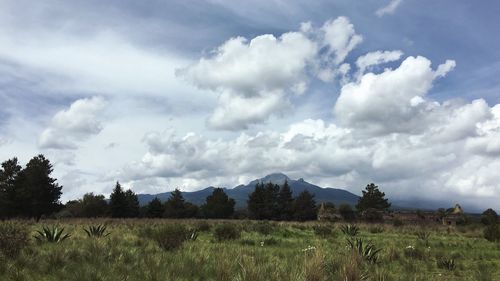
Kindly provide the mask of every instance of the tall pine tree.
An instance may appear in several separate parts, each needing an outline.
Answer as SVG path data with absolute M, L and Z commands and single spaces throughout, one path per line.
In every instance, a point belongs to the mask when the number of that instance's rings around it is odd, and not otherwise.
M 211 195 L 207 196 L 205 204 L 201 207 L 203 214 L 206 218 L 228 218 L 232 216 L 234 212 L 235 201 L 231 198 L 229 198 L 222 188 L 215 188 Z
M 6 161 L 1 164 L 0 173 L 0 218 L 5 218 L 12 217 L 20 213 L 19 207 L 19 203 L 20 203 L 16 197 L 16 192 L 18 192 L 19 186 L 19 180 L 18 176 L 22 169 L 22 168 L 18 163 L 18 158 L 13 158 Z
M 165 210 L 164 209 L 162 202 L 156 196 L 154 199 L 150 201 L 146 207 L 146 216 L 150 218 L 161 218 L 163 215 Z
M 295 200 L 294 209 L 294 218 L 300 221 L 315 220 L 317 217 L 317 212 L 316 203 L 314 199 L 314 195 L 304 189 Z
M 372 209 L 378 211 L 385 211 L 389 209 L 391 205 L 385 197 L 385 193 L 381 192 L 376 184 L 370 183 L 366 187 L 362 192 L 362 197 L 358 198 L 358 203 L 355 208 L 360 212 L 367 211 L 365 210 Z
M 19 198 L 22 208 L 22 214 L 27 216 L 36 218 L 38 220 L 44 215 L 48 215 L 59 210 L 62 206 L 59 200 L 62 193 L 62 187 L 57 183 L 57 179 L 50 177 L 53 170 L 52 165 L 49 160 L 40 154 L 29 161 L 25 169 L 20 172 L 18 176 L 20 180 L 20 185 Z
M 172 191 L 169 198 L 165 203 L 165 211 L 164 216 L 168 218 L 182 218 L 186 217 L 187 210 L 186 207 L 186 203 L 180 190 L 176 188 L 173 192 Z
M 250 217 L 257 220 L 264 219 L 265 215 L 264 212 L 266 191 L 263 183 L 257 183 L 254 190 L 249 196 L 247 202 L 247 207 Z
M 294 202 L 293 195 L 287 180 L 286 179 L 283 185 L 282 185 L 280 189 L 277 197 L 278 203 L 277 202 L 278 208 L 278 215 L 279 219 L 284 220 L 291 220 L 293 217 L 293 204 Z
M 122 218 L 127 217 L 127 200 L 124 192 L 119 182 L 117 182 L 114 189 L 110 196 L 110 206 L 111 216 L 115 218 Z

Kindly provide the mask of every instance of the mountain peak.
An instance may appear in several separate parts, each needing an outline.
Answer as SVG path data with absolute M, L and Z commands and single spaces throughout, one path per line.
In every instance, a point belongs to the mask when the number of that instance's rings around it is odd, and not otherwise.
M 286 175 L 282 173 L 274 173 L 267 175 L 259 180 L 265 183 L 269 182 L 276 183 L 283 183 L 285 180 L 290 181 L 290 178 Z

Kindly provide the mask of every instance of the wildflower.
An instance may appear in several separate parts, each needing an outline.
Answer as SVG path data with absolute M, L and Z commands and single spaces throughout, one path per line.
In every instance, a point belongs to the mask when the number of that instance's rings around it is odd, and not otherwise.
M 264 241 L 261 241 L 260 244 L 262 248 L 264 245 Z

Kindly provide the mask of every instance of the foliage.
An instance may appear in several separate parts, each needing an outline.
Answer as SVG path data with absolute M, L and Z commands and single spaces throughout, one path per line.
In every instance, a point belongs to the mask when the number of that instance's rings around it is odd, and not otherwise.
M 339 207 L 339 212 L 342 217 L 345 221 L 351 221 L 355 220 L 356 216 L 354 211 L 351 206 L 352 205 L 346 204 L 341 204 Z
M 139 214 L 139 204 L 137 196 L 134 192 L 130 190 L 124 191 L 118 181 L 113 191 L 110 196 L 110 206 L 111 216 L 115 218 L 120 218 L 137 217 Z
M 436 264 L 438 268 L 445 269 L 451 271 L 455 270 L 456 268 L 456 264 L 454 259 L 450 258 L 439 258 L 438 260 L 437 258 Z
M 351 239 L 347 239 L 347 244 L 349 248 L 357 253 L 365 260 L 372 263 L 376 263 L 378 260 L 378 256 L 379 252 L 383 249 L 376 248 L 371 242 L 365 242 L 360 238 L 353 239 L 355 238 Z
M 183 197 L 182 193 L 179 189 L 175 189 L 175 190 L 171 192 L 169 199 L 165 203 L 165 208 L 164 217 L 171 218 L 187 218 L 196 216 L 198 212 L 198 208 L 197 206 L 185 201 Z
M 103 217 L 108 215 L 108 204 L 104 196 L 105 195 L 95 195 L 92 193 L 85 193 L 82 199 L 69 201 L 65 205 L 65 210 L 70 212 L 73 217 L 85 217 L 90 218 Z
M 106 233 L 107 228 L 105 225 L 101 224 L 93 226 L 92 225 L 87 227 L 88 228 L 84 228 L 84 231 L 87 235 L 89 237 L 99 238 L 108 236 L 111 233 L 107 232 Z
M 317 216 L 317 212 L 316 203 L 314 199 L 314 195 L 304 189 L 295 200 L 294 209 L 294 218 L 299 221 L 315 220 Z
M 487 225 L 489 225 L 496 224 L 498 220 L 498 216 L 496 212 L 492 209 L 490 208 L 486 210 L 481 214 L 481 218 L 480 219 L 482 224 Z
M 206 232 L 210 231 L 211 227 L 211 226 L 207 221 L 203 220 L 204 221 L 200 221 L 195 224 L 194 229 L 195 229 L 199 232 Z
M 263 235 L 270 235 L 274 228 L 268 221 L 258 221 L 254 226 L 254 230 L 259 233 Z
M 277 202 L 278 216 L 280 220 L 289 220 L 293 219 L 294 209 L 294 203 L 293 194 L 291 190 L 287 180 L 285 180 L 284 184 L 281 186 L 277 195 Z
M 353 237 L 353 236 L 357 236 L 359 233 L 359 228 L 357 225 L 351 224 L 343 224 L 345 225 L 341 225 L 340 230 L 341 228 L 341 232 L 345 235 Z
M 373 226 L 369 228 L 369 232 L 373 234 L 382 233 L 383 233 L 385 229 L 384 228 L 384 227 L 379 225 L 377 226 Z
M 217 241 L 221 242 L 222 241 L 239 239 L 241 235 L 241 231 L 235 224 L 229 223 L 224 223 L 216 226 L 214 230 L 214 237 Z
M 489 241 L 492 242 L 496 242 L 500 241 L 500 228 L 498 224 L 493 224 L 485 227 L 483 234 L 484 238 Z
M 18 256 L 23 249 L 28 245 L 29 241 L 29 232 L 28 228 L 24 225 L 19 223 L 11 222 L 0 222 L 0 253 L 5 256 L 10 258 L 14 258 Z
M 313 228 L 315 235 L 319 236 L 324 238 L 332 236 L 333 232 L 333 225 L 323 224 L 316 224 L 318 225 L 314 225 Z
M 419 230 L 421 231 L 418 231 L 414 234 L 416 235 L 418 240 L 427 246 L 429 245 L 430 232 L 423 230 Z
M 376 184 L 370 183 L 366 187 L 362 192 L 362 197 L 359 198 L 356 208 L 360 212 L 362 212 L 369 209 L 373 209 L 381 211 L 385 211 L 389 209 L 391 205 L 385 197 L 385 193 L 381 192 Z
M 47 226 L 43 226 L 41 230 L 36 230 L 37 234 L 33 237 L 39 242 L 60 243 L 67 239 L 71 236 L 69 233 L 64 233 L 64 228 L 59 228 L 56 226 L 49 227 Z
M 20 213 L 20 211 L 18 208 L 19 197 L 18 190 L 20 186 L 18 176 L 23 168 L 18 164 L 18 158 L 13 158 L 6 161 L 1 164 L 0 175 L 0 218 L 11 217 Z
M 163 205 L 160 200 L 156 196 L 154 199 L 150 201 L 146 207 L 146 216 L 150 218 L 160 218 L 162 217 L 164 213 L 164 209 Z
M 171 251 L 179 249 L 183 244 L 186 240 L 190 238 L 190 232 L 184 224 L 166 224 L 156 227 L 143 230 L 143 236 L 148 237 L 153 240 L 157 243 L 159 247 L 167 251 Z
M 231 198 L 229 198 L 222 188 L 215 188 L 211 195 L 207 196 L 205 204 L 201 207 L 204 217 L 209 218 L 228 218 L 232 216 L 234 212 L 235 201 Z

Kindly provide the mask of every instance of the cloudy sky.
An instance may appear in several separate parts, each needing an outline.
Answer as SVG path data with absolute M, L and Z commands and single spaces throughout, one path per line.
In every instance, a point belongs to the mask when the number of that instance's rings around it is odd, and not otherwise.
M 358 193 L 368 182 L 376 182 L 391 198 L 412 199 L 444 199 L 472 206 L 500 208 L 500 40 L 498 36 L 500 5 L 497 1 L 418 1 L 414 0 L 326 1 L 221 1 L 131 1 L 55 1 L 0 0 L 0 160 L 17 156 L 24 164 L 37 153 L 43 153 L 54 163 L 55 175 L 64 187 L 63 201 L 76 198 L 87 192 L 109 194 L 116 180 L 139 193 L 165 192 L 178 187 L 187 191 L 213 185 L 230 187 L 278 171 L 322 186 L 339 187 Z

